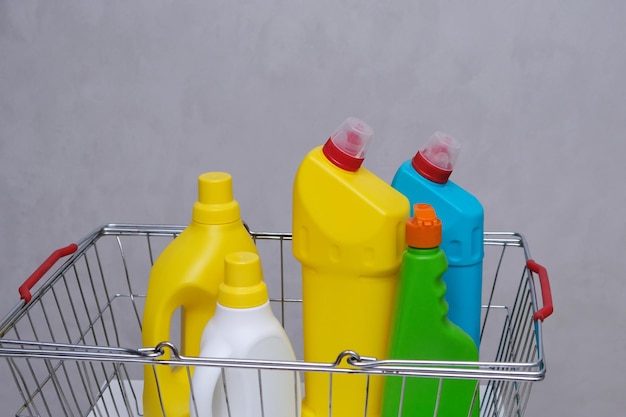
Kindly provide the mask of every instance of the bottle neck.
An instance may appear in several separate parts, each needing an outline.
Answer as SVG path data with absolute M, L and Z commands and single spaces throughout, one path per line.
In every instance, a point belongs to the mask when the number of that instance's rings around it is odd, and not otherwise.
M 413 168 L 421 175 L 429 180 L 439 184 L 445 184 L 448 180 L 453 170 L 446 170 L 438 167 L 430 162 L 418 151 L 411 161 Z
M 438 255 L 441 251 L 442 250 L 438 247 L 428 248 L 418 248 L 410 246 L 407 246 L 407 247 L 406 251 L 411 254 L 419 256 L 430 257 L 434 257 Z
M 240 220 L 240 210 L 238 202 L 235 199 L 230 202 L 222 204 L 204 204 L 198 201 L 194 203 L 192 211 L 192 219 L 197 223 L 205 225 L 216 225 L 232 223 Z
M 232 313 L 244 315 L 251 315 L 258 314 L 269 315 L 273 315 L 270 305 L 269 300 L 265 301 L 262 304 L 250 307 L 234 307 L 230 306 L 217 302 L 218 309 L 228 314 Z
M 408 247 L 403 256 L 400 276 L 399 289 L 400 299 L 403 303 L 402 309 L 408 310 L 408 314 L 419 319 L 416 324 L 422 323 L 426 324 L 447 320 L 448 305 L 445 299 L 446 285 L 442 278 L 447 268 L 447 261 L 442 250 L 437 247 L 427 249 Z
M 347 154 L 336 146 L 333 141 L 329 138 L 322 148 L 322 152 L 328 160 L 336 166 L 347 171 L 355 172 L 359 169 L 363 162 L 365 158 L 357 158 Z

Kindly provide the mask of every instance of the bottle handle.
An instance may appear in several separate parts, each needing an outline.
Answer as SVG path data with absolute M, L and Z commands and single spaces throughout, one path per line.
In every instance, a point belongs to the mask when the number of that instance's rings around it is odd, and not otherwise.
M 213 417 L 213 401 L 223 368 L 214 366 L 199 366 L 195 367 L 190 386 L 190 401 L 189 408 L 191 417 Z M 216 350 L 211 352 L 211 357 L 215 357 L 226 358 L 231 356 L 231 351 L 230 347 L 223 343 L 219 343 L 219 346 L 214 346 Z M 201 357 L 204 356 L 201 351 Z
M 533 317 L 533 321 L 541 320 L 542 322 L 553 313 L 553 304 L 549 279 L 546 268 L 530 258 L 527 262 L 527 267 L 532 273 L 536 273 L 538 276 L 541 289 L 543 306 L 543 307 L 534 313 Z

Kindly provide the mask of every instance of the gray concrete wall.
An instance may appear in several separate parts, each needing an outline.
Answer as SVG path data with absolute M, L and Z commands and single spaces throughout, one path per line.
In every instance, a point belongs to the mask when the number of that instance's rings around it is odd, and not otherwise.
M 195 196 L 196 178 L 203 171 L 223 170 L 232 172 L 244 219 L 256 229 L 287 231 L 290 227 L 291 184 L 298 163 L 308 150 L 322 143 L 345 116 L 360 116 L 376 130 L 365 165 L 388 182 L 399 164 L 410 157 L 435 129 L 457 136 L 464 146 L 452 179 L 475 194 L 485 205 L 485 229 L 519 231 L 527 236 L 534 258 L 549 268 L 556 312 L 544 324 L 547 378 L 533 387 L 527 416 L 622 415 L 624 410 L 626 285 L 624 281 L 626 237 L 624 174 L 625 143 L 626 3 L 618 1 L 431 2 L 425 1 L 375 2 L 361 1 L 176 2 L 161 0 L 128 2 L 95 0 L 87 2 L 3 0 L 0 5 L 0 302 L 5 311 L 17 301 L 17 287 L 52 250 L 75 240 L 104 222 L 187 223 Z M 0 379 L 0 404 L 14 407 L 16 391 L 8 373 Z

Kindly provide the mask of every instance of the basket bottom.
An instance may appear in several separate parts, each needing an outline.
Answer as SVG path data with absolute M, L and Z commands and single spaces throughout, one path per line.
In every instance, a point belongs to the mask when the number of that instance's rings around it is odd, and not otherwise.
M 121 382 L 121 386 L 118 384 L 112 384 L 103 392 L 102 396 L 96 404 L 94 410 L 86 416 L 89 417 L 100 417 L 107 409 L 109 413 L 114 409 L 119 417 L 133 417 L 142 416 L 143 412 L 141 404 L 141 395 L 143 391 L 143 380 L 126 380 Z M 135 410 L 134 414 L 127 411 L 126 404 L 132 404 L 136 401 L 135 396 L 138 395 L 138 404 L 139 409 Z M 486 398 L 487 388 L 487 384 L 480 384 L 480 398 Z M 496 417 L 505 416 L 504 412 L 501 405 L 495 414 L 490 414 Z M 302 390 L 304 395 L 304 386 Z

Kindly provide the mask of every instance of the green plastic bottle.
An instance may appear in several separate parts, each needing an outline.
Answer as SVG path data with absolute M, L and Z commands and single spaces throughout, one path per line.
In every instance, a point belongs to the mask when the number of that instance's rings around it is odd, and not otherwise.
M 441 223 L 432 207 L 427 204 L 415 204 L 413 218 L 406 222 L 406 241 L 408 246 L 403 255 L 396 299 L 391 326 L 388 352 L 390 359 L 450 361 L 478 361 L 478 349 L 470 336 L 447 318 L 448 305 L 444 298 L 446 287 L 442 277 L 448 266 L 445 254 L 439 247 L 441 240 Z M 450 417 L 470 416 L 475 417 L 479 416 L 478 380 L 445 378 L 441 382 L 441 391 L 437 402 L 440 378 L 390 376 L 385 378 L 382 403 L 382 417 L 410 416 L 415 417 L 427 416 Z M 402 401 L 401 415 L 399 408 Z

